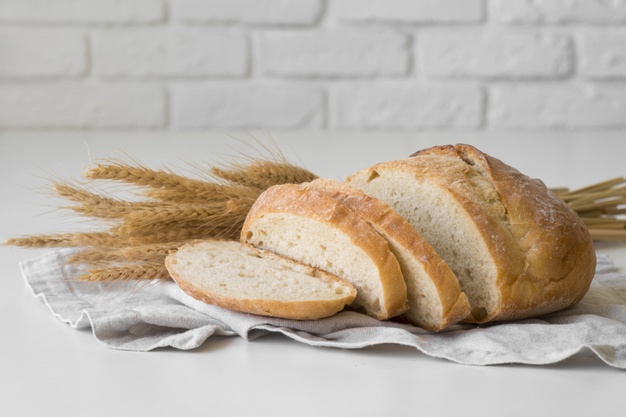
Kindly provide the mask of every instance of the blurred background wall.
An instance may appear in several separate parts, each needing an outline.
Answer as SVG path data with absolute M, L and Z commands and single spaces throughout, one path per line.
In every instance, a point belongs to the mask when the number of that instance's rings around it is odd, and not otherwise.
M 388 129 L 409 130 L 604 130 L 626 127 L 626 0 L 0 0 L 0 129 L 4 131 L 80 129 L 94 131 L 126 130 L 173 131 L 256 127 L 273 129 L 340 130 Z

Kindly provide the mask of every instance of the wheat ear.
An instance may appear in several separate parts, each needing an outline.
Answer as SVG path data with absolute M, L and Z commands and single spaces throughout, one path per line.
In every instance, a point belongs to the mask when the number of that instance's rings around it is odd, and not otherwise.
M 251 187 L 232 185 L 227 185 L 209 182 L 206 182 L 205 189 L 192 192 L 182 189 L 166 189 L 168 188 L 146 190 L 145 195 L 152 198 L 166 202 L 179 203 L 188 203 L 199 204 L 217 202 L 224 202 L 233 199 L 242 198 L 255 200 L 260 194 L 258 189 Z
M 87 216 L 106 218 L 120 218 L 133 209 L 133 203 L 114 199 L 95 194 L 80 188 L 60 183 L 55 183 L 53 187 L 54 191 L 60 196 L 65 198 L 70 201 L 81 204 L 78 206 L 72 206 L 66 207 L 72 210 Z
M 117 235 L 107 232 L 84 232 L 82 233 L 73 233 L 49 234 L 12 238 L 5 241 L 5 245 L 16 246 L 30 248 L 61 247 L 92 246 L 107 246 L 116 247 L 125 245 L 125 242 L 121 241 Z
M 136 280 L 171 279 L 165 266 L 159 262 L 153 262 L 138 265 L 134 264 L 90 270 L 89 272 L 78 277 L 78 279 L 83 281 L 98 282 L 123 281 Z
M 133 166 L 122 164 L 103 165 L 99 164 L 98 165 L 85 171 L 84 176 L 89 179 L 114 180 L 157 189 L 163 188 L 176 190 L 187 193 L 213 193 L 215 189 L 214 185 L 201 180 L 197 180 L 161 170 L 154 170 L 140 166 Z
M 258 160 L 246 165 L 241 165 L 234 162 L 229 169 L 224 169 L 216 167 L 211 168 L 211 173 L 215 176 L 235 184 L 253 187 L 264 190 L 274 185 L 285 184 L 298 184 L 311 181 L 318 177 L 308 170 L 286 162 L 278 162 L 266 160 Z
M 125 223 L 134 225 L 138 227 L 151 225 L 170 224 L 180 225 L 187 224 L 197 225 L 217 219 L 226 214 L 227 210 L 226 204 L 199 205 L 193 204 L 163 204 L 153 208 L 143 209 L 139 208 L 125 216 Z
M 130 262 L 157 262 L 162 263 L 169 252 L 176 249 L 186 242 L 169 242 L 167 243 L 160 243 L 111 249 L 107 248 L 87 249 L 81 251 L 69 257 L 68 262 L 72 264 L 78 264 L 83 263 L 93 265 L 106 265 L 111 263 Z
M 179 229 L 164 229 L 144 230 L 139 231 L 135 229 L 122 226 L 120 231 L 123 237 L 123 240 L 127 246 L 136 246 L 148 244 L 173 242 L 186 241 L 198 239 L 206 239 L 237 240 L 241 229 L 241 225 L 234 226 L 230 225 L 225 227 L 214 226 Z

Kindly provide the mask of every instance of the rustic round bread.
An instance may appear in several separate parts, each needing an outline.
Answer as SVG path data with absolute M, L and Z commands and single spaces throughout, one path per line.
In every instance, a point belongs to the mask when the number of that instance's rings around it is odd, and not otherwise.
M 349 177 L 347 183 L 388 203 L 417 229 L 443 258 L 457 276 L 462 290 L 467 294 L 473 311 L 466 321 L 481 323 L 489 321 L 519 319 L 561 310 L 578 302 L 587 291 L 595 272 L 595 252 L 590 234 L 578 215 L 560 199 L 551 193 L 541 181 L 532 179 L 497 159 L 485 154 L 470 145 L 431 147 L 402 160 L 385 162 L 363 170 Z

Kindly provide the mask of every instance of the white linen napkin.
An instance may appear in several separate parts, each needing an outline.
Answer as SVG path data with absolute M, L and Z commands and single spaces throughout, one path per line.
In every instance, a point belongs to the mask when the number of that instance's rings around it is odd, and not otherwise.
M 76 328 L 91 327 L 96 339 L 111 348 L 135 351 L 145 351 L 168 346 L 180 349 L 194 349 L 214 335 L 229 336 L 238 335 L 249 341 L 272 332 L 279 332 L 297 341 L 311 345 L 351 349 L 386 343 L 412 346 L 424 354 L 464 364 L 479 365 L 518 363 L 539 365 L 555 363 L 585 350 L 591 351 L 610 366 L 626 369 L 626 276 L 618 271 L 607 256 L 599 256 L 595 278 L 588 293 L 579 304 L 570 309 L 536 318 L 513 322 L 482 325 L 458 324 L 438 333 L 432 333 L 411 325 L 376 320 L 362 314 L 346 311 L 326 319 L 311 321 L 301 321 L 271 318 L 236 312 L 199 302 L 187 295 L 172 281 L 152 281 L 148 283 L 88 283 L 75 280 L 82 270 L 65 262 L 72 250 L 64 249 L 50 252 L 20 264 L 24 278 L 35 296 L 41 297 L 56 317 Z

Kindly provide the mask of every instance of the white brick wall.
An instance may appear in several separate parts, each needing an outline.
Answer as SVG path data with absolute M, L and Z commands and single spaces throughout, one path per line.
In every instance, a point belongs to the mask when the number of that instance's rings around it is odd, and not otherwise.
M 336 93 L 336 126 L 340 128 L 445 128 L 476 128 L 482 125 L 483 103 L 482 91 L 473 87 L 424 87 L 401 83 L 382 86 L 364 83 L 347 87 L 340 87 Z
M 490 14 L 494 22 L 521 24 L 554 24 L 573 23 L 606 24 L 622 24 L 626 22 L 626 1 L 622 0 L 489 0 Z
M 173 88 L 173 126 L 178 129 L 196 129 L 218 127 L 264 127 L 287 128 L 321 128 L 324 123 L 324 95 L 320 89 L 305 87 L 294 87 L 263 85 L 258 86 L 245 84 L 233 85 L 225 87 L 219 85 L 209 86 L 193 84 L 178 85 Z
M 262 73 L 269 76 L 284 76 L 288 77 L 315 76 L 329 77 L 394 76 L 408 75 L 409 52 L 408 47 L 408 37 L 399 33 L 385 30 L 341 29 L 343 30 L 273 31 L 260 34 L 259 63 Z
M 37 129 L 56 128 L 150 128 L 164 128 L 166 117 L 165 95 L 162 87 L 144 84 L 108 84 L 100 83 L 96 85 L 77 83 L 65 84 L 38 84 L 0 86 L 0 126 L 7 128 L 33 128 Z
M 39 24 L 109 24 L 116 23 L 135 24 L 163 22 L 165 18 L 165 0 L 0 0 L 0 22 Z
M 0 130 L 59 129 L 196 130 L 218 128 L 313 129 L 449 129 L 453 130 L 544 129 L 626 129 L 626 0 L 0 0 Z
M 323 3 L 318 0 L 216 0 L 209 1 L 204 0 L 171 0 L 174 19 L 182 22 L 191 23 L 234 23 L 276 25 L 307 25 L 315 23 L 322 13 Z
M 605 30 L 585 30 L 579 33 L 580 57 L 580 70 L 582 75 L 588 77 L 597 79 L 610 78 L 626 78 L 626 29 L 618 31 L 606 31 Z
M 331 13 L 341 20 L 359 22 L 384 22 L 433 23 L 438 24 L 452 22 L 476 22 L 482 19 L 483 13 L 483 2 L 479 0 L 336 0 L 329 2 Z
M 566 84 L 564 85 L 516 86 L 497 86 L 492 88 L 491 100 L 492 105 L 489 115 L 489 122 L 493 127 L 514 128 L 533 128 L 537 127 L 556 128 L 570 128 L 624 127 L 626 112 L 626 85 L 601 84 L 597 85 L 581 84 Z
M 177 28 L 123 29 L 100 31 L 95 36 L 95 46 L 94 50 L 95 60 L 98 64 L 97 72 L 104 77 L 202 77 L 213 76 L 240 77 L 246 75 L 248 68 L 248 44 L 245 34 L 238 30 L 210 29 L 194 28 Z
M 80 35 L 57 33 L 53 31 L 31 30 L 5 30 L 0 30 L 0 78 L 28 79 L 38 77 L 49 77 L 72 78 L 85 74 L 87 70 L 87 47 L 86 38 Z
M 417 44 L 418 56 L 425 73 L 433 77 L 522 78 L 532 77 L 545 78 L 561 77 L 569 73 L 573 66 L 573 58 L 569 39 L 566 35 L 545 33 L 534 30 L 465 30 L 461 29 L 453 32 L 442 30 L 418 35 Z

